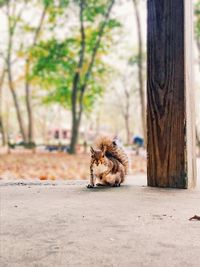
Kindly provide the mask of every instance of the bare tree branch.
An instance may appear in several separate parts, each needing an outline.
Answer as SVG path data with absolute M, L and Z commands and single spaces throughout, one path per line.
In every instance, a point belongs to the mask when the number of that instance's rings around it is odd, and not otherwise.
M 90 62 L 86 73 L 84 81 L 81 87 L 81 90 L 79 100 L 79 116 L 80 118 L 82 113 L 83 107 L 83 99 L 84 93 L 86 89 L 92 70 L 95 60 L 98 50 L 100 46 L 101 42 L 104 32 L 105 28 L 111 12 L 113 6 L 115 2 L 115 0 L 111 0 L 110 5 L 109 5 L 106 13 L 105 14 L 103 23 L 100 26 L 98 33 L 98 38 L 94 47 Z M 79 120 L 80 122 L 80 119 Z
M 34 46 L 35 46 L 39 37 L 43 24 L 47 11 L 48 7 L 46 4 L 42 12 L 39 22 L 38 26 L 37 26 L 33 40 L 32 48 Z
M 104 19 L 103 23 L 100 25 L 98 37 L 96 44 L 93 50 L 93 52 L 91 58 L 90 65 L 89 63 L 88 69 L 86 73 L 82 89 L 82 91 L 84 91 L 87 84 L 88 80 L 90 77 L 94 63 L 97 53 L 98 50 L 101 43 L 102 37 L 104 33 L 104 30 L 106 26 L 108 20 L 113 6 L 115 2 L 115 0 L 111 0 L 110 4 L 106 13 Z
M 137 0 L 133 0 L 133 3 L 135 12 L 137 28 L 138 36 L 138 71 L 139 89 L 140 98 L 142 123 L 143 132 L 145 143 L 146 145 L 146 112 L 145 97 L 143 79 L 143 60 L 142 55 L 143 47 L 142 32 L 140 15 L 138 6 L 138 2 Z
M 5 145 L 6 145 L 6 138 L 4 126 L 2 115 L 2 89 L 3 85 L 6 72 L 6 69 L 4 65 L 0 78 L 0 130 L 2 137 L 2 144 Z

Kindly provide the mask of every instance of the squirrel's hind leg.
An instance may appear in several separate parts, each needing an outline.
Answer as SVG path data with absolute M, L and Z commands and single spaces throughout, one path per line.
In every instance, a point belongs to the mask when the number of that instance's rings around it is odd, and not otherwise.
M 113 187 L 117 187 L 120 186 L 121 182 L 121 180 L 120 173 L 118 172 L 115 174 L 109 174 L 105 177 L 106 183 Z
M 100 175 L 97 179 L 96 187 L 97 186 L 101 187 L 99 186 L 105 186 L 109 185 L 106 181 L 105 177 L 107 176 L 104 175 Z
M 97 183 L 96 186 L 101 187 L 102 186 L 106 186 L 108 184 L 104 183 Z

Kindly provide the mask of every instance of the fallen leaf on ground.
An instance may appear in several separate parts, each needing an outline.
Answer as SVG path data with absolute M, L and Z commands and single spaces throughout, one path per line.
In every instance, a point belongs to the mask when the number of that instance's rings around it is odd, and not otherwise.
M 58 153 L 38 152 L 34 154 L 30 154 L 25 150 L 15 151 L 10 154 L 0 154 L 0 175 L 1 179 L 29 179 L 52 180 L 62 179 L 66 180 L 83 179 L 89 179 L 90 172 L 89 168 L 90 164 L 90 154 L 83 154 L 71 155 L 64 153 Z M 130 154 L 130 176 L 139 173 L 146 173 L 146 158 L 141 156 L 137 156 Z
M 195 215 L 189 219 L 190 221 L 193 220 L 199 220 L 200 222 L 200 216 L 196 215 Z

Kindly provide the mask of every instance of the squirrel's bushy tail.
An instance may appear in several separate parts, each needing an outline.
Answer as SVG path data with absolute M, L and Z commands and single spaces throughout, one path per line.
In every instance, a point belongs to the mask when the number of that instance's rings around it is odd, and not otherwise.
M 117 138 L 116 137 L 106 136 L 100 136 L 98 137 L 97 137 L 94 143 L 95 147 L 98 149 L 103 150 L 105 151 L 105 155 L 108 157 L 110 156 L 115 158 L 124 166 L 125 174 L 128 174 L 129 170 L 129 162 L 128 157 L 123 148 L 118 144 L 119 142 Z

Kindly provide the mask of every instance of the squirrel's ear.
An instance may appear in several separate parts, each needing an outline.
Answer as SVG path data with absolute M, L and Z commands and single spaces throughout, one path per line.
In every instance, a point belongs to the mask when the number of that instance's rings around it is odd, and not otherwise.
M 113 142 L 112 142 L 115 147 L 117 145 L 117 141 L 118 139 L 116 135 L 113 139 Z
M 93 147 L 90 147 L 90 150 L 92 154 L 94 154 L 94 150 Z
M 101 148 L 101 149 L 103 153 L 104 155 L 106 151 L 106 146 L 102 145 Z

